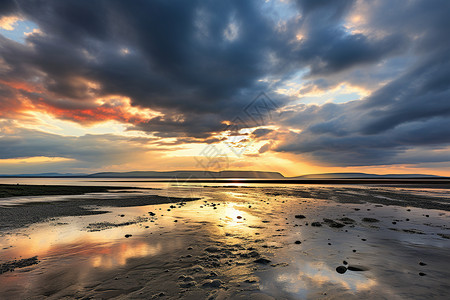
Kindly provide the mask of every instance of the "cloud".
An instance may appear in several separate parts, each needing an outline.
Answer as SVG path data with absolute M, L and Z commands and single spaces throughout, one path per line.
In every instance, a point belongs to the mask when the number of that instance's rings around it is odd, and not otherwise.
M 225 130 L 224 124 L 233 122 L 262 90 L 268 92 L 283 114 L 264 125 L 275 125 L 279 130 L 258 129 L 249 136 L 259 141 L 270 140 L 259 150 L 297 153 L 317 162 L 345 166 L 430 161 L 429 157 L 435 155 L 442 161 L 447 161 L 447 156 L 437 152 L 448 147 L 450 68 L 448 30 L 450 26 L 450 3 L 444 0 L 431 1 L 338 1 L 324 0 L 263 3 L 259 1 L 132 1 L 33 1 L 17 0 L 0 3 L 0 19 L 18 17 L 37 25 L 34 33 L 25 35 L 23 44 L 0 35 L 0 118 L 22 120 L 32 117 L 32 111 L 45 112 L 63 120 L 69 120 L 85 125 L 112 120 L 126 124 L 129 130 L 139 130 L 160 138 L 174 137 L 176 141 L 161 141 L 160 147 L 185 143 L 219 143 L 218 133 Z M 22 150 L 4 147 L 1 156 L 34 155 L 52 156 L 52 151 L 42 142 L 48 140 L 58 156 L 95 161 L 94 156 L 118 159 L 126 153 L 112 145 L 106 154 L 93 145 L 109 145 L 106 141 L 127 147 L 131 141 L 115 136 L 87 136 L 77 139 L 36 132 L 34 139 L 29 131 L 23 130 L 16 138 L 4 136 L 1 141 L 11 146 L 26 143 Z M 290 83 L 292 79 L 298 84 L 300 96 L 316 90 L 329 90 L 344 84 L 365 89 L 367 97 L 342 104 L 302 105 L 295 96 L 283 96 L 273 92 Z M 86 151 L 82 154 L 58 151 L 63 143 L 80 143 Z M 144 146 L 136 145 L 138 151 L 145 151 Z
M 150 138 L 145 138 L 137 139 L 110 134 L 96 135 L 89 134 L 78 137 L 57 135 L 40 131 L 16 127 L 14 124 L 9 124 L 2 123 L 2 129 L 0 132 L 0 160 L 5 159 L 37 157 L 52 157 L 74 159 L 80 166 L 84 165 L 88 165 L 93 168 L 107 166 L 114 164 L 118 165 L 143 158 L 151 151 L 169 151 L 169 149 L 160 147 L 156 149 L 146 145 L 153 140 Z

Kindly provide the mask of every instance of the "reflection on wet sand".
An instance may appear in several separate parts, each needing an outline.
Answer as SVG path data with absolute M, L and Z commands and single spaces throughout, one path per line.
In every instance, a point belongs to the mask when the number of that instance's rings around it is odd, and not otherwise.
M 202 199 L 184 204 L 166 204 L 131 207 L 107 207 L 108 214 L 61 218 L 29 227 L 2 233 L 0 241 L 0 261 L 38 256 L 40 263 L 0 275 L 0 294 L 9 298 L 40 297 L 91 297 L 106 298 L 123 296 L 147 299 L 162 292 L 166 298 L 216 299 L 227 298 L 251 299 L 263 296 L 288 299 L 340 298 L 409 298 L 430 296 L 438 298 L 446 294 L 450 286 L 445 280 L 450 274 L 449 254 L 450 241 L 437 234 L 448 234 L 450 214 L 446 211 L 390 206 L 368 203 L 337 203 L 335 201 L 298 196 L 295 188 L 243 188 L 235 187 L 223 189 L 215 187 L 202 189 Z M 333 192 L 333 188 L 308 187 L 308 192 L 323 198 L 322 194 Z M 339 220 L 343 218 L 353 220 L 339 229 L 323 219 Z M 102 224 L 126 224 L 119 226 L 96 227 L 100 231 L 89 231 L 89 225 Z M 186 193 L 185 188 L 178 190 L 172 187 L 171 194 L 176 197 Z M 343 275 L 335 271 L 345 261 L 346 271 Z M 346 194 L 357 195 L 362 191 L 345 189 Z M 372 223 L 363 222 L 368 217 L 377 220 Z M 320 227 L 311 226 L 312 222 L 320 223 Z M 299 213 L 305 218 L 295 218 Z M 416 282 L 412 288 L 409 282 Z

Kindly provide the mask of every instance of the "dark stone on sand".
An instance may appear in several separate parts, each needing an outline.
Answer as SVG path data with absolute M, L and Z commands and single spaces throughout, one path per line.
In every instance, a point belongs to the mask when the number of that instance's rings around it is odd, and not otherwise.
M 354 224 L 355 222 L 356 221 L 352 219 L 347 217 L 343 217 L 345 218 L 337 219 L 340 221 L 345 224 L 349 225 L 350 224 Z
M 426 274 L 422 272 L 421 273 L 420 271 L 419 276 L 425 276 Z
M 223 282 L 217 279 L 213 280 L 206 280 L 202 285 L 202 287 L 204 287 L 219 288 L 223 283 Z
M 378 219 L 365 217 L 365 218 L 362 219 L 363 222 L 373 223 L 378 222 L 380 221 Z
M 127 234 L 126 233 L 125 238 L 128 238 L 132 236 L 131 234 Z
M 179 284 L 181 286 L 179 287 L 186 288 L 192 287 L 196 285 L 196 282 L 194 281 L 189 281 L 187 282 L 183 282 Z
M 265 258 L 260 258 L 256 260 L 253 262 L 260 264 L 269 264 L 271 261 Z
M 341 228 L 345 226 L 344 224 L 340 223 L 330 219 L 325 218 L 323 219 L 326 224 L 330 227 L 335 228 Z
M 423 262 L 419 262 L 419 265 L 423 266 L 427 265 L 427 264 Z
M 348 269 L 344 266 L 339 266 L 336 268 L 336 272 L 340 274 L 344 274 L 347 270 Z
M 249 255 L 247 256 L 252 257 L 259 257 L 260 255 L 257 251 L 253 251 L 247 254 Z
M 363 271 L 367 271 L 368 269 L 368 268 L 360 266 L 348 266 L 347 269 L 351 271 L 355 271 L 358 272 Z
M 443 238 L 448 239 L 450 239 L 450 234 L 447 234 L 439 233 L 437 234 Z
M 311 226 L 316 227 L 320 227 L 323 225 L 319 222 L 313 222 L 312 221 Z
M 11 261 L 9 261 L 5 263 L 0 264 L 0 274 L 2 274 L 6 272 L 11 272 L 15 270 L 17 268 L 22 268 L 33 265 L 39 263 L 39 261 L 36 256 L 30 258 L 17 260 Z
M 242 216 L 237 216 L 237 219 L 242 219 Z
M 344 260 L 343 263 L 345 265 L 349 264 L 348 263 L 348 262 Z
M 221 249 L 215 246 L 211 246 L 209 247 L 208 247 L 204 250 L 207 252 L 213 253 L 221 251 L 219 250 Z
M 301 215 L 295 215 L 295 218 L 300 219 L 302 219 L 307 218 L 305 216 L 300 214 Z
M 218 274 L 212 271 L 204 278 L 214 278 L 218 276 Z
M 299 240 L 295 241 L 295 244 L 301 244 L 301 241 L 297 241 Z
M 148 212 L 149 215 L 151 216 L 155 216 L 156 214 L 152 212 Z

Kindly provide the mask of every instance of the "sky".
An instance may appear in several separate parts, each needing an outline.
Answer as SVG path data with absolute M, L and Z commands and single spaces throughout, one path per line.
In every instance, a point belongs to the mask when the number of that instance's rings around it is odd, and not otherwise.
M 151 1 L 51 0 L 1 0 L 0 5 L 0 174 L 65 173 L 90 173 L 103 171 L 166 170 L 255 170 L 280 172 L 287 176 L 332 172 L 361 172 L 381 174 L 406 173 L 450 176 L 450 0 L 319 0 L 213 1 L 155 0 Z

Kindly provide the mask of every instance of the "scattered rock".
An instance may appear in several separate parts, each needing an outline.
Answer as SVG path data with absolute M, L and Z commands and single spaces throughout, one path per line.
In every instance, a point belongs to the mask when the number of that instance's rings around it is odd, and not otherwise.
M 203 267 L 199 265 L 196 265 L 192 267 L 191 270 L 193 272 L 200 272 L 204 270 L 204 269 Z
M 339 266 L 336 268 L 336 272 L 340 274 L 344 274 L 347 270 L 348 269 L 344 266 Z
M 300 214 L 301 215 L 295 215 L 295 218 L 300 219 L 302 219 L 307 218 L 305 216 Z
M 260 264 L 269 264 L 271 261 L 265 258 L 260 258 L 256 260 L 253 262 Z
M 258 257 L 261 255 L 256 251 L 250 251 L 252 252 L 248 253 L 248 256 L 251 257 Z
M 5 262 L 7 263 L 0 264 L 0 274 L 2 274 L 9 271 L 10 272 L 14 271 L 17 268 L 22 268 L 33 265 L 39 263 L 37 256 L 35 256 L 30 258 L 17 260 L 11 261 Z
M 224 283 L 218 279 L 214 279 L 216 280 L 208 280 L 204 281 L 204 284 L 203 282 L 202 287 L 206 287 L 217 288 L 222 287 L 220 286 Z
M 380 221 L 378 219 L 365 217 L 365 218 L 362 219 L 363 222 L 373 223 L 378 222 Z
M 437 234 L 443 238 L 448 239 L 450 239 L 450 234 L 447 234 L 439 233 Z
M 183 282 L 179 284 L 181 286 L 179 287 L 186 288 L 192 287 L 196 285 L 196 282 L 194 281 L 189 281 L 187 282 Z
M 338 220 L 341 221 L 343 223 L 348 225 L 356 223 L 354 222 L 356 221 L 352 219 L 347 217 L 345 217 Z
M 427 265 L 427 264 L 423 262 L 419 262 L 420 267 L 421 266 L 423 266 Z
M 422 272 L 420 272 L 419 275 L 421 276 L 425 276 L 426 274 Z
M 347 269 L 351 271 L 357 271 L 355 272 L 362 271 L 367 271 L 368 269 L 368 268 L 361 266 L 348 266 Z
M 312 221 L 311 226 L 316 227 L 320 227 L 323 225 L 319 222 L 313 222 Z
M 221 249 L 215 246 L 211 246 L 209 247 L 208 247 L 204 250 L 207 252 L 213 253 L 221 251 L 219 250 Z
M 301 244 L 301 241 L 297 240 L 296 242 L 295 240 L 295 244 Z
M 132 236 L 131 234 L 127 234 L 126 233 L 125 238 L 128 238 Z
M 335 228 L 341 228 L 345 226 L 344 224 L 340 223 L 330 219 L 325 218 L 323 219 L 326 224 L 330 227 Z
M 218 274 L 212 271 L 204 278 L 210 279 L 208 278 L 214 278 L 218 276 Z

